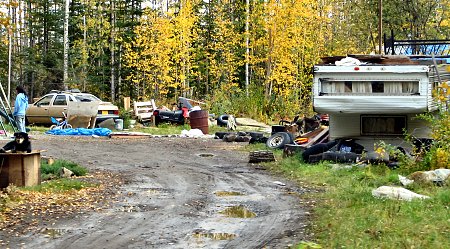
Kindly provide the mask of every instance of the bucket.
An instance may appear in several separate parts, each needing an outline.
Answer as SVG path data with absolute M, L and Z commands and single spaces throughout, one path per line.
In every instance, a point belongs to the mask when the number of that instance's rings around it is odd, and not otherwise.
M 115 129 L 118 130 L 123 130 L 123 120 L 121 119 L 116 119 L 115 122 Z
M 193 111 L 189 113 L 190 125 L 192 129 L 200 129 L 204 135 L 209 133 L 208 128 L 208 111 L 200 110 L 196 111 Z

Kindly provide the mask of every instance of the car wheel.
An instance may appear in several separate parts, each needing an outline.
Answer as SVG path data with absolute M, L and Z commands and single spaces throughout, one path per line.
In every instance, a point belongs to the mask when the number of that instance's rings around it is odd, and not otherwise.
M 291 144 L 292 142 L 292 140 L 288 133 L 284 132 L 278 132 L 269 137 L 266 142 L 267 147 L 268 147 L 272 149 L 283 149 L 286 144 Z

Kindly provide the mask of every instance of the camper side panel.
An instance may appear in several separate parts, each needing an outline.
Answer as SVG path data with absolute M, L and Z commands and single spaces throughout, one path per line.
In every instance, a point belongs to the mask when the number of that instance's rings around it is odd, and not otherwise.
M 392 139 L 396 137 L 399 138 L 403 136 L 401 134 L 388 136 L 382 135 L 362 135 L 361 118 L 365 114 L 349 114 L 345 115 L 339 114 L 330 114 L 330 139 L 333 139 L 345 137 L 350 137 L 363 139 L 374 138 L 379 139 L 384 138 Z M 399 117 L 404 116 L 406 120 L 407 133 L 419 138 L 428 138 L 430 134 L 430 130 L 427 125 L 426 121 L 419 118 L 417 118 L 416 114 L 407 114 L 403 115 L 399 115 Z M 385 117 L 385 115 L 379 115 L 381 117 Z M 402 129 L 400 129 L 400 133 L 403 133 Z M 377 115 L 371 115 L 376 117 Z

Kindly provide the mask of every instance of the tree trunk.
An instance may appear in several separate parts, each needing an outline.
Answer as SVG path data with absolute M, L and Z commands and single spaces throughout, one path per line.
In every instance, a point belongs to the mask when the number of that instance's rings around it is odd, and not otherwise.
M 115 100 L 115 5 L 114 7 L 115 0 L 112 0 L 111 3 L 111 32 L 111 42 L 110 46 L 111 56 L 111 63 L 110 61 L 111 67 L 111 77 L 110 81 L 111 97 L 111 101 L 114 102 Z
M 68 81 L 67 83 L 68 77 L 68 60 L 69 44 L 68 35 L 69 15 L 69 0 L 65 0 L 65 6 L 64 25 L 64 35 L 63 39 L 64 47 L 64 51 L 63 55 L 64 59 L 63 80 L 64 88 L 66 91 L 68 88 Z

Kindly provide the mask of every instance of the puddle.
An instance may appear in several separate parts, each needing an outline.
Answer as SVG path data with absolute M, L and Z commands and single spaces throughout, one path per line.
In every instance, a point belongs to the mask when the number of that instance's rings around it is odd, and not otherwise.
M 239 192 L 233 191 L 218 191 L 214 193 L 216 194 L 215 195 L 220 197 L 227 196 L 240 196 L 245 195 Z
M 256 217 L 256 214 L 252 212 L 243 206 L 232 206 L 234 207 L 229 207 L 224 210 L 219 212 L 220 213 L 225 215 L 231 218 L 252 218 Z
M 199 154 L 198 156 L 203 157 L 213 157 L 216 155 L 207 153 L 201 153 L 203 154 Z
M 40 232 L 45 235 L 46 235 L 46 236 L 51 238 L 55 238 L 59 237 L 65 233 L 66 231 L 62 229 L 52 229 L 47 228 Z
M 198 238 L 207 238 L 215 240 L 230 240 L 235 238 L 236 236 L 235 234 L 225 233 L 195 233 L 194 232 L 193 237 Z

